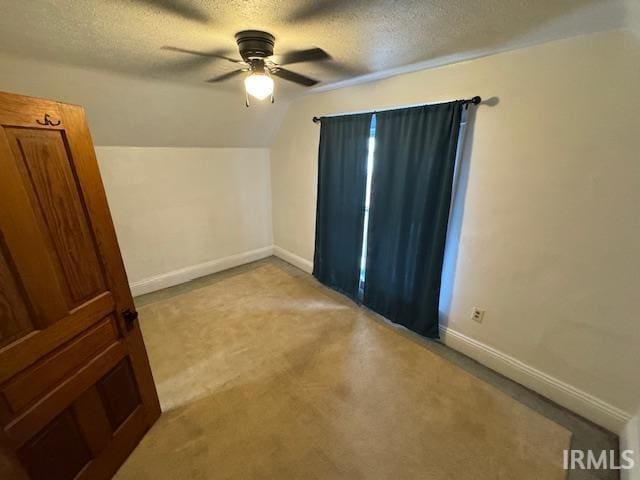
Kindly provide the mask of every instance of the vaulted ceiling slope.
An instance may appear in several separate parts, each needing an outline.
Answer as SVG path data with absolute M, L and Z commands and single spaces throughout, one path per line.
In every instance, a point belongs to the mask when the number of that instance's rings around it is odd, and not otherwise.
M 0 54 L 0 90 L 82 105 L 85 109 L 95 144 L 99 146 L 176 147 L 267 147 L 287 107 L 286 100 L 272 104 L 257 104 L 248 109 L 244 104 L 244 97 L 239 94 L 197 86 L 183 85 L 103 71 L 15 57 Z
M 0 49 L 10 54 L 179 82 L 185 84 L 202 84 L 204 79 L 227 72 L 235 67 L 229 62 L 181 54 L 161 49 L 164 45 L 206 52 L 216 51 L 238 56 L 233 34 L 242 29 L 264 29 L 276 35 L 276 53 L 320 46 L 333 57 L 332 61 L 299 64 L 291 69 L 321 80 L 326 85 L 337 81 L 412 64 L 440 59 L 462 59 L 485 53 L 624 26 L 627 5 L 624 0 L 403 0 L 82 0 L 34 0 L 28 1 L 0 0 Z M 281 95 L 294 94 L 303 90 L 298 86 L 282 82 L 276 92 Z M 208 86 L 213 89 L 238 88 L 240 81 Z
M 503 51 L 571 36 L 629 26 L 630 18 L 638 18 L 637 0 L 269 0 L 32 0 L 28 1 L 0 0 L 0 89 L 85 105 L 97 145 L 232 147 L 268 147 L 288 102 L 300 95 Z M 244 106 L 241 77 L 223 83 L 207 84 L 204 80 L 236 68 L 231 62 L 169 51 L 164 46 L 238 56 L 233 34 L 244 29 L 264 29 L 276 36 L 276 54 L 319 46 L 331 55 L 331 61 L 292 64 L 291 70 L 321 80 L 320 85 L 309 90 L 276 78 L 276 104 Z

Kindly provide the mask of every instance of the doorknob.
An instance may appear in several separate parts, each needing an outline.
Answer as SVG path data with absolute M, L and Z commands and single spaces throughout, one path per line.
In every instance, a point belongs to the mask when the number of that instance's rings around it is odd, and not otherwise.
M 131 330 L 134 326 L 135 321 L 138 319 L 138 312 L 135 310 L 127 309 L 123 311 L 122 312 L 122 316 L 125 322 L 125 324 L 127 328 L 127 330 Z

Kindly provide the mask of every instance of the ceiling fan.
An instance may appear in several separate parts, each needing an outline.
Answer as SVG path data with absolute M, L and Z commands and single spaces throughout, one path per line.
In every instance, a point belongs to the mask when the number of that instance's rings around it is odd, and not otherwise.
M 207 57 L 224 60 L 239 65 L 238 69 L 207 80 L 208 84 L 227 80 L 247 72 L 244 82 L 246 95 L 246 106 L 249 107 L 249 95 L 261 101 L 269 97 L 272 104 L 274 100 L 273 92 L 274 86 L 273 76 L 307 87 L 316 85 L 319 81 L 294 72 L 284 68 L 281 66 L 304 62 L 327 60 L 331 58 L 325 51 L 319 48 L 289 52 L 279 57 L 278 63 L 272 58 L 274 51 L 275 37 L 267 32 L 256 30 L 247 30 L 236 33 L 235 37 L 242 60 L 235 59 L 215 52 L 202 52 L 167 46 L 161 47 L 165 50 Z

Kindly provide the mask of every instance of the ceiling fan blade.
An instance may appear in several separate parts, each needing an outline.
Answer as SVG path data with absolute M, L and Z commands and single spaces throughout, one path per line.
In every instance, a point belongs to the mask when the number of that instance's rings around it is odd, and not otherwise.
M 278 68 L 270 73 L 275 76 L 301 85 L 308 86 L 306 87 L 315 85 L 319 83 L 319 81 L 310 78 L 296 73 L 286 69 L 278 67 Z
M 209 64 L 211 60 L 206 57 L 185 57 L 176 61 L 159 64 L 153 68 L 159 72 L 172 73 L 182 73 L 196 70 Z
M 278 59 L 277 63 L 280 65 L 288 65 L 296 63 L 314 61 L 319 61 L 331 59 L 331 56 L 326 52 L 320 48 L 312 48 L 312 49 L 289 52 L 282 55 L 277 55 Z
M 205 57 L 216 58 L 226 60 L 233 63 L 240 64 L 246 64 L 241 60 L 234 59 L 226 56 L 221 53 L 215 52 L 203 52 L 184 49 L 178 47 L 168 46 L 162 46 L 161 49 L 175 52 L 201 56 Z
M 244 72 L 244 70 L 234 70 L 236 71 L 229 72 L 225 74 L 206 80 L 207 83 L 214 83 L 223 81 L 234 77 Z
M 197 7 L 184 1 L 178 0 L 133 0 L 140 3 L 163 10 L 168 13 L 182 17 L 186 19 L 203 23 L 207 23 L 209 21 L 209 17 L 204 11 Z

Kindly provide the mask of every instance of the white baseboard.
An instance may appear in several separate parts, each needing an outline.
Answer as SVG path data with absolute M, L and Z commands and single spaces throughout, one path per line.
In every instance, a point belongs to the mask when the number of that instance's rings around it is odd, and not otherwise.
M 441 326 L 441 338 L 446 345 L 474 359 L 480 363 L 521 384 L 574 412 L 615 433 L 620 433 L 631 418 L 630 414 L 566 383 L 528 365 L 519 360 L 454 330 Z
M 313 269 L 313 262 L 305 259 L 293 253 L 278 246 L 273 246 L 273 254 L 278 257 L 295 266 L 308 273 L 312 273 Z
M 452 329 L 441 327 L 441 338 L 446 345 L 474 359 L 480 363 L 492 369 L 598 424 L 621 435 L 621 446 L 625 441 L 629 449 L 640 450 L 640 420 L 637 416 L 632 419 L 630 414 L 568 384 L 530 366 L 517 359 Z M 274 255 L 310 274 L 314 263 L 278 246 L 269 246 L 258 249 L 198 264 L 151 277 L 130 284 L 132 295 L 137 296 L 186 282 L 196 278 L 221 271 Z M 640 480 L 640 475 L 632 472 L 628 480 Z
M 519 360 L 454 330 L 443 327 L 441 333 L 443 342 L 450 347 L 465 354 L 482 364 L 546 397 L 570 410 L 615 433 L 620 433 L 632 417 L 628 413 L 564 382 L 532 367 Z M 293 253 L 278 246 L 274 246 L 273 251 L 274 255 L 309 273 L 313 271 L 313 263 Z
M 241 253 L 186 267 L 131 283 L 130 287 L 134 297 L 183 283 L 196 278 L 218 272 L 241 265 L 255 261 L 273 255 L 273 247 L 270 246 Z
M 635 464 L 634 468 L 630 470 L 621 470 L 621 480 L 640 480 L 640 412 L 630 420 L 625 427 L 620 435 L 620 451 L 631 450 L 635 453 L 633 457 Z

